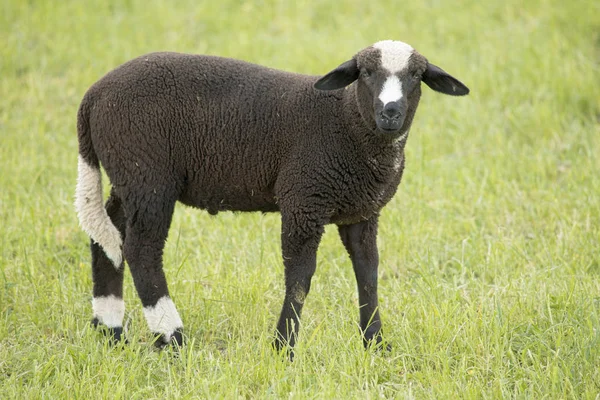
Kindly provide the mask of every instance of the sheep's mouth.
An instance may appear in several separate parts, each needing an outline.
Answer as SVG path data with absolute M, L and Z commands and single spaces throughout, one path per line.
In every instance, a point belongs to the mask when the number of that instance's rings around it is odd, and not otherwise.
M 403 123 L 403 118 L 396 119 L 392 119 L 378 118 L 376 122 L 378 130 L 383 133 L 388 135 L 397 133 L 401 130 Z
M 399 132 L 402 127 L 404 123 L 404 116 L 400 113 L 393 116 L 387 116 L 382 114 L 384 113 L 379 113 L 375 118 L 375 122 L 380 132 L 387 134 L 391 134 Z

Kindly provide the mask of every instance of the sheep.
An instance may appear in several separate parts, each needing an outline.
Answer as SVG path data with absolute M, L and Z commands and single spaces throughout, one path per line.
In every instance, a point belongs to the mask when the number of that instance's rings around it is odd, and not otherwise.
M 292 350 L 297 338 L 299 319 L 316 267 L 316 252 L 326 224 L 337 224 L 341 241 L 349 254 L 357 282 L 361 333 L 364 346 L 381 345 L 382 339 L 377 290 L 378 252 L 376 240 L 380 210 L 392 199 L 402 178 L 405 162 L 404 149 L 421 94 L 421 81 L 437 92 L 460 97 L 470 92 L 464 84 L 436 66 L 405 42 L 384 40 L 367 47 L 322 77 L 285 72 L 229 58 L 168 52 L 151 53 L 132 60 L 111 71 L 88 89 L 83 98 L 77 114 L 79 153 L 75 207 L 83 230 L 91 237 L 93 288 L 93 325 L 102 327 L 114 341 L 123 340 L 123 262 L 127 261 L 149 327 L 158 345 L 183 344 L 183 322 L 169 293 L 163 269 L 163 251 L 176 201 L 215 214 L 222 211 L 281 212 L 281 244 L 285 275 L 285 295 L 274 338 L 274 348 Z M 111 182 L 110 198 L 103 204 L 100 164 Z

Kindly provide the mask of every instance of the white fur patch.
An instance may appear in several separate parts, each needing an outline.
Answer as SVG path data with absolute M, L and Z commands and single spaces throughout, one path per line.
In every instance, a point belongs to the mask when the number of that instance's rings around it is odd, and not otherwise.
M 385 106 L 388 102 L 396 102 L 400 100 L 403 95 L 402 88 L 402 84 L 397 76 L 391 74 L 385 81 L 381 92 L 379 98 Z
M 170 298 L 166 296 L 160 298 L 154 307 L 144 307 L 144 313 L 150 330 L 154 333 L 159 333 L 164 335 L 166 341 L 169 341 L 171 336 L 176 329 L 184 327 L 182 321 L 174 304 Z
M 399 72 L 406 68 L 408 65 L 409 59 L 414 50 L 412 46 L 400 41 L 385 40 L 375 43 L 372 47 L 379 49 L 381 53 L 381 58 L 382 66 L 392 74 Z
M 93 316 L 99 320 L 99 322 L 110 328 L 122 327 L 123 318 L 124 318 L 125 307 L 124 300 L 113 295 L 108 296 L 94 297 L 92 301 L 93 312 Z
M 102 247 L 106 255 L 112 262 L 116 268 L 119 268 L 122 262 L 122 239 L 120 233 L 110 219 L 104 207 L 102 189 L 100 169 L 92 167 L 85 162 L 81 156 L 78 157 L 78 179 L 76 189 L 75 206 L 82 229 L 96 242 Z
M 409 131 L 407 131 L 400 136 L 393 141 L 396 143 L 403 141 L 407 138 Z M 402 159 L 403 158 L 399 158 L 396 160 L 398 163 L 398 167 L 397 167 L 399 170 L 399 164 Z
M 395 172 L 398 172 L 400 169 L 404 157 L 400 155 L 396 155 L 394 162 L 394 166 L 393 167 Z M 408 132 L 407 132 L 400 137 L 403 138 L 396 141 L 398 142 L 402 140 L 405 139 L 408 134 Z

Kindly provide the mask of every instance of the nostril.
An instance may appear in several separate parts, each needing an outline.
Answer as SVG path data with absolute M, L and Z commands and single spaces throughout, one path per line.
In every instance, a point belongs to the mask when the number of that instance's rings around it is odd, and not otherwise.
M 397 102 L 388 102 L 384 107 L 383 111 L 383 115 L 388 118 L 392 119 L 393 118 L 398 118 L 400 113 L 400 104 Z
M 389 120 L 397 120 L 401 118 L 401 114 L 397 113 L 388 113 L 384 112 L 383 115 L 383 117 Z

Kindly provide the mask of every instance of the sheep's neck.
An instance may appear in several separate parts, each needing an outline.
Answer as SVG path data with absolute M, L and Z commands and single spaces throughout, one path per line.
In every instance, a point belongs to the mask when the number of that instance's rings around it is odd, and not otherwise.
M 351 136 L 354 142 L 359 146 L 363 148 L 365 152 L 382 161 L 389 159 L 396 159 L 403 156 L 403 150 L 411 123 L 405 125 L 400 135 L 401 140 L 394 140 L 384 135 L 377 131 L 376 124 L 371 114 L 372 105 L 361 104 L 357 91 L 357 85 L 353 84 L 344 90 L 344 94 L 342 99 L 345 116 L 346 128 L 347 134 Z

